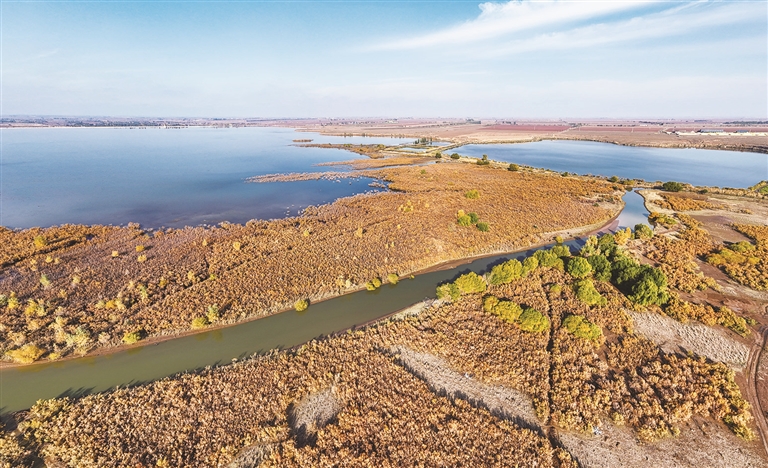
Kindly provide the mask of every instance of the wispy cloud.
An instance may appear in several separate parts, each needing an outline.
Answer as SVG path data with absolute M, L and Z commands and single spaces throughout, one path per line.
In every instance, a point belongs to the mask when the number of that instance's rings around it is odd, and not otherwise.
M 540 34 L 530 38 L 510 40 L 490 51 L 487 55 L 496 56 L 542 50 L 560 50 L 586 48 L 607 44 L 637 41 L 682 35 L 695 31 L 702 31 L 716 26 L 749 22 L 765 13 L 765 6 L 753 3 L 725 8 L 720 5 L 703 9 L 696 8 L 684 9 L 679 7 L 643 16 L 634 17 L 628 20 L 600 23 L 559 32 Z
M 371 46 L 371 50 L 399 50 L 450 47 L 454 51 L 465 49 L 488 56 L 494 56 L 539 50 L 569 49 L 582 48 L 611 43 L 674 36 L 719 25 L 754 21 L 765 18 L 765 6 L 763 2 L 713 2 L 705 0 L 689 2 L 660 3 L 644 1 L 595 1 L 589 2 L 558 0 L 515 0 L 504 4 L 486 3 L 480 5 L 481 13 L 476 19 L 423 35 L 387 41 Z

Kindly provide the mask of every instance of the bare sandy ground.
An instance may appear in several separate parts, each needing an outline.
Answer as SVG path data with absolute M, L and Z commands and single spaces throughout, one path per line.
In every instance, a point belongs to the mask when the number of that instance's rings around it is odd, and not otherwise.
M 604 425 L 600 434 L 591 436 L 568 433 L 560 434 L 560 438 L 571 454 L 581 465 L 587 468 L 641 467 L 670 468 L 744 468 L 765 466 L 764 462 L 751 448 L 743 448 L 744 443 L 719 423 L 706 422 L 702 420 L 696 420 L 681 427 L 681 434 L 674 438 L 665 439 L 651 444 L 645 444 L 638 441 L 630 429 L 617 427 L 609 423 Z
M 730 337 L 724 329 L 710 327 L 697 322 L 681 323 L 671 318 L 654 313 L 627 311 L 634 321 L 635 331 L 653 341 L 668 353 L 681 353 L 685 354 L 689 351 L 717 362 L 722 362 L 737 370 L 742 370 L 747 362 L 749 354 L 748 347 Z
M 416 376 L 427 382 L 431 389 L 437 393 L 452 398 L 458 398 L 468 401 L 474 406 L 488 409 L 494 415 L 501 418 L 511 420 L 519 425 L 533 430 L 540 431 L 540 426 L 529 398 L 518 391 L 500 386 L 494 386 L 482 383 L 472 378 L 468 375 L 453 371 L 447 363 L 439 357 L 426 353 L 420 353 L 401 346 L 389 351 L 398 356 L 399 363 Z

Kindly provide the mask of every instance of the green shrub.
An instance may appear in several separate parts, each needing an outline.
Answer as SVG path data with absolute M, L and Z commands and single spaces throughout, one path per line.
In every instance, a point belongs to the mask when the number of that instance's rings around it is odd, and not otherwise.
M 450 155 L 451 159 L 460 159 L 460 155 L 458 153 L 454 153 Z
M 458 286 L 454 283 L 444 283 L 446 284 L 439 285 L 436 289 L 436 294 L 438 299 L 445 299 L 449 298 L 453 301 L 458 300 L 461 295 L 461 291 Z
M 607 301 L 596 289 L 591 279 L 583 279 L 574 283 L 574 289 L 579 300 L 590 306 L 601 305 L 599 306 L 605 305 Z
M 580 249 L 579 253 L 581 256 L 586 258 L 600 254 L 600 250 L 598 246 L 598 240 L 596 236 L 593 235 L 588 237 L 586 241 L 584 246 Z
M 35 247 L 39 249 L 44 247 L 48 244 L 47 240 L 44 236 L 40 235 L 34 237 L 33 242 Z
M 596 280 L 601 281 L 610 281 L 611 277 L 611 263 L 605 256 L 601 255 L 594 255 L 587 258 L 587 262 L 588 261 L 593 271 L 593 276 Z
M 51 283 L 50 279 L 44 274 L 42 274 L 40 278 L 40 283 L 43 287 L 43 288 L 47 289 L 50 287 Z
M 523 264 L 523 270 L 522 275 L 527 276 L 531 272 L 535 270 L 539 265 L 538 259 L 533 256 L 524 259 Z
M 11 358 L 15 363 L 28 364 L 33 362 L 40 358 L 45 352 L 45 350 L 32 343 L 24 345 L 17 349 L 6 351 L 5 355 Z
M 671 227 L 678 223 L 674 218 L 666 214 L 662 213 L 657 213 L 653 212 L 655 213 L 650 213 L 648 217 L 649 223 L 655 226 L 660 225 L 667 227 Z
M 380 287 L 382 283 L 380 279 L 378 278 L 373 278 L 373 279 L 366 283 L 366 289 L 370 291 L 376 290 Z
M 582 257 L 574 257 L 569 259 L 567 263 L 566 268 L 567 273 L 576 278 L 582 278 L 592 273 L 592 267 L 589 261 Z
M 582 316 L 576 315 L 569 315 L 564 319 L 562 324 L 564 328 L 575 336 L 582 339 L 588 340 L 596 344 L 601 344 L 604 339 L 602 329 Z
M 635 225 L 635 230 L 634 235 L 635 239 L 649 239 L 653 237 L 653 232 L 651 228 L 645 224 L 641 223 Z
M 472 218 L 463 211 L 465 210 L 459 210 L 457 213 L 457 223 L 461 226 L 467 227 L 472 225 Z
M 607 180 L 612 183 L 615 183 L 619 181 L 619 180 L 617 176 L 612 176 L 607 179 Z
M 667 289 L 668 283 L 666 276 L 660 269 L 645 265 L 641 265 L 631 258 L 621 255 L 613 264 L 612 268 L 614 284 L 625 293 L 630 300 L 640 305 L 664 305 L 669 299 L 669 294 Z
M 523 311 L 521 307 L 517 303 L 507 300 L 501 300 L 493 296 L 488 296 L 484 299 L 483 306 L 485 311 L 497 316 L 502 320 L 509 323 L 515 323 L 521 315 Z
M 627 296 L 630 300 L 640 305 L 664 305 L 669 299 L 669 294 L 667 288 L 667 279 L 664 273 L 660 269 L 638 264 L 634 259 L 623 256 L 613 263 L 613 281 Z
M 461 292 L 461 294 L 482 293 L 487 289 L 487 285 L 484 279 L 480 276 L 473 272 L 469 272 L 457 278 L 455 283 Z
M 513 163 L 509 165 L 508 170 L 511 171 L 519 171 L 519 166 L 516 164 Z
M 191 323 L 191 327 L 193 330 L 200 329 L 207 327 L 209 325 L 209 321 L 208 320 L 205 316 L 200 316 L 202 317 L 197 317 L 193 319 Z
M 550 323 L 549 319 L 538 311 L 532 308 L 525 308 L 519 317 L 518 321 L 521 330 L 534 333 L 539 333 L 549 329 Z
M 123 337 L 122 340 L 125 344 L 133 344 L 141 340 L 143 334 L 139 331 L 134 331 L 132 332 L 126 332 Z
M 474 189 L 468 191 L 464 194 L 466 198 L 471 199 L 477 199 L 480 197 L 480 193 L 478 190 Z
M 489 283 L 493 285 L 505 284 L 522 277 L 523 275 L 523 264 L 519 261 L 515 259 L 512 259 L 501 264 L 494 266 L 491 271 L 489 277 Z
M 562 270 L 564 269 L 564 264 L 562 259 L 552 250 L 546 250 L 542 249 L 535 252 L 533 257 L 538 261 L 538 266 L 545 267 L 554 268 Z
M 219 308 L 217 304 L 213 304 L 213 305 L 208 306 L 206 313 L 206 317 L 209 322 L 212 323 L 217 322 L 220 316 L 220 312 Z
M 489 162 L 487 155 L 483 154 L 485 155 L 482 155 L 482 159 L 478 159 L 477 161 L 477 165 L 488 165 L 490 164 L 490 160 Z
M 489 231 L 489 227 L 488 223 L 484 222 L 478 222 L 477 225 L 477 229 L 481 231 L 482 232 L 487 232 Z
M 726 306 L 718 308 L 718 315 L 720 316 L 718 322 L 725 327 L 730 329 L 742 336 L 745 337 L 751 333 L 746 319 L 735 314 L 731 309 Z
M 750 252 L 755 250 L 755 246 L 747 241 L 740 241 L 740 242 L 732 244 L 727 247 L 734 252 L 743 253 Z
M 478 214 L 474 212 L 471 212 L 467 214 L 470 218 L 471 224 L 477 224 L 479 220 L 479 216 Z
M 442 158 L 442 154 L 439 152 L 437 152 L 435 156 L 436 159 L 440 159 Z
M 559 240 L 558 245 L 553 246 L 551 250 L 553 253 L 559 257 L 571 257 L 571 252 L 569 246 L 562 244 L 562 238 L 558 236 Z
M 483 298 L 483 308 L 485 311 L 490 313 L 496 306 L 500 301 L 497 297 L 492 295 L 488 295 Z
M 673 192 L 678 192 L 682 190 L 683 190 L 684 186 L 683 184 L 678 182 L 673 181 L 669 181 L 662 184 L 662 189 L 666 191 Z
M 305 299 L 300 299 L 295 302 L 294 307 L 297 312 L 301 312 L 306 310 L 307 309 L 309 305 L 309 301 Z
M 605 255 L 606 257 L 610 258 L 614 256 L 618 250 L 614 235 L 608 233 L 601 236 L 598 240 L 597 246 L 601 254 Z
M 387 279 L 390 284 L 394 284 L 393 285 L 398 283 L 399 279 L 398 275 L 395 273 L 390 273 L 387 275 Z

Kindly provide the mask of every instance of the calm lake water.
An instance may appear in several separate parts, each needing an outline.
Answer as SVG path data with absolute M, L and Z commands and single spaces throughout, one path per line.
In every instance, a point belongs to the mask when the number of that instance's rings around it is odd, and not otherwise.
M 253 219 L 270 219 L 299 214 L 306 206 L 327 203 L 338 198 L 372 190 L 369 179 L 348 179 L 337 182 L 323 180 L 260 184 L 244 183 L 249 176 L 284 172 L 345 171 L 345 166 L 321 167 L 317 163 L 355 159 L 357 155 L 335 149 L 303 148 L 295 145 L 293 139 L 312 139 L 314 143 L 362 143 L 396 145 L 414 143 L 411 138 L 359 137 L 333 137 L 281 128 L 244 128 L 226 129 L 204 128 L 173 129 L 79 128 L 37 128 L 33 129 L 2 129 L 2 158 L 0 162 L 0 225 L 15 228 L 64 224 L 124 224 L 135 221 L 146 227 L 182 227 L 186 225 L 214 224 L 224 221 L 243 223 Z M 524 144 L 488 145 L 468 145 L 456 150 L 462 154 L 480 157 L 486 153 L 492 159 L 584 174 L 589 173 L 650 180 L 676 180 L 703 185 L 746 187 L 768 177 L 768 156 L 760 154 L 688 149 L 669 149 L 626 147 L 602 143 L 557 141 Z
M 550 169 L 560 172 L 564 171 L 587 174 L 643 179 L 650 182 L 675 180 L 695 185 L 744 188 L 768 179 L 768 155 L 756 153 L 694 149 L 649 148 L 622 146 L 604 143 L 573 141 L 542 141 L 533 143 L 509 144 L 467 145 L 451 150 L 465 156 L 480 157 L 484 154 L 494 160 Z
M 123 224 L 137 222 L 147 227 L 182 227 L 186 225 L 215 224 L 222 221 L 242 223 L 252 219 L 268 219 L 294 215 L 307 206 L 331 202 L 337 198 L 372 190 L 369 179 L 343 180 L 339 183 L 325 180 L 263 184 L 244 183 L 244 178 L 256 175 L 285 172 L 343 171 L 345 166 L 317 167 L 317 163 L 354 159 L 360 156 L 342 150 L 297 147 L 292 139 L 312 139 L 313 143 L 392 144 L 411 143 L 412 139 L 325 136 L 282 128 L 243 128 L 227 129 L 205 128 L 170 129 L 80 128 L 2 129 L 2 189 L 0 193 L 0 225 L 15 228 L 64 224 Z

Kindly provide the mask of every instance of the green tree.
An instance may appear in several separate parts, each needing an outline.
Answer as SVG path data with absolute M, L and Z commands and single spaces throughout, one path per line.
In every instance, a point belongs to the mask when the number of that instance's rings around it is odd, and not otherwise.
M 460 155 L 458 153 L 454 153 L 450 155 L 451 159 L 460 159 Z
M 487 289 L 487 285 L 484 279 L 480 276 L 473 272 L 469 272 L 457 278 L 455 282 L 462 294 L 479 293 L 483 292 Z
M 519 165 L 513 163 L 509 165 L 508 170 L 511 171 L 519 171 Z
M 523 264 L 523 270 L 522 275 L 527 276 L 531 272 L 537 269 L 539 265 L 538 259 L 533 256 L 524 259 Z
M 436 289 L 436 294 L 438 299 L 445 299 L 449 298 L 453 301 L 458 300 L 461 295 L 461 291 L 458 286 L 454 283 L 444 283 L 446 284 L 439 285 Z
M 601 255 L 594 255 L 587 258 L 589 263 L 592 268 L 594 274 L 594 278 L 599 281 L 610 281 L 611 277 L 611 263 L 605 256 Z
M 501 264 L 494 266 L 491 271 L 489 277 L 489 284 L 496 285 L 505 284 L 522 277 L 523 275 L 523 264 L 516 259 L 511 259 Z
M 519 317 L 518 321 L 521 330 L 534 333 L 540 333 L 550 328 L 550 319 L 538 311 L 532 308 L 525 308 Z
M 554 268 L 562 270 L 564 266 L 563 260 L 554 252 L 551 250 L 546 250 L 542 249 L 535 252 L 534 255 L 538 262 L 538 266 Z
M 653 232 L 651 228 L 647 225 L 643 223 L 635 224 L 635 228 L 634 237 L 637 239 L 649 239 L 653 237 Z
M 592 273 L 592 267 L 589 261 L 582 257 L 574 257 L 569 259 L 567 263 L 566 268 L 567 273 L 576 278 L 582 278 L 587 276 Z

